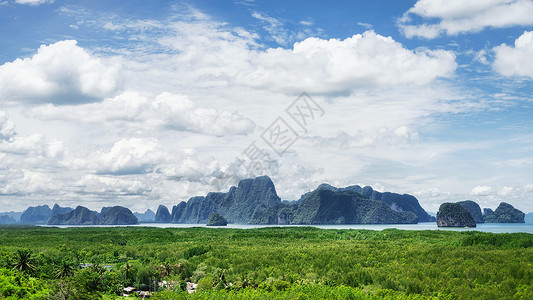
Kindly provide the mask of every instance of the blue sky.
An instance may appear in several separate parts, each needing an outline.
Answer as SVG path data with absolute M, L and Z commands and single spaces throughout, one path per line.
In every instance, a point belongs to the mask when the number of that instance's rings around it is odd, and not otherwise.
M 213 190 L 223 190 L 242 177 L 265 174 L 272 176 L 281 198 L 291 200 L 325 182 L 342 187 L 351 184 L 370 185 L 379 190 L 414 194 L 426 210 L 435 212 L 442 202 L 470 199 L 493 209 L 504 200 L 527 212 L 533 211 L 533 105 L 531 96 L 533 89 L 533 0 L 450 1 L 430 0 L 408 1 L 339 1 L 317 2 L 283 1 L 89 1 L 4 0 L 0 2 L 0 203 L 7 210 L 21 210 L 29 205 L 58 203 L 67 207 L 82 203 L 93 209 L 116 203 L 141 211 L 162 204 L 170 206 Z M 311 120 L 308 127 L 298 129 L 299 139 L 280 156 L 261 136 L 278 117 L 299 128 L 284 110 L 305 90 L 325 113 Z M 269 157 L 252 173 L 238 163 L 253 141 Z

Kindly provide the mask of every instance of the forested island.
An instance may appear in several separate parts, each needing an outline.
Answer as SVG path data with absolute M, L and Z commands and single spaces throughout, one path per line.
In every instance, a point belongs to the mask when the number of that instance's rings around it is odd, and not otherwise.
M 351 186 L 344 188 L 336 188 L 327 184 L 322 184 L 315 190 L 305 194 L 297 201 L 282 201 L 276 192 L 274 184 L 268 176 L 263 176 L 252 179 L 245 179 L 240 181 L 237 187 L 231 187 L 227 193 L 209 193 L 205 196 L 193 197 L 186 202 L 182 202 L 174 206 L 171 213 L 165 206 L 159 206 L 154 221 L 165 223 L 205 224 L 212 213 L 217 213 L 226 218 L 229 223 L 246 224 L 275 224 L 280 225 L 297 224 L 302 225 L 325 224 L 409 224 L 433 220 L 421 206 L 416 198 L 410 195 L 403 195 L 392 193 L 382 193 L 375 191 L 370 187 Z
M 475 202 L 470 200 L 466 200 L 455 203 L 444 203 L 441 205 L 437 214 L 437 225 L 440 227 L 476 227 L 476 224 L 481 223 L 525 223 L 525 214 L 521 211 L 515 208 L 510 204 L 503 202 L 499 204 L 495 211 L 489 208 L 485 208 L 483 214 L 481 212 L 481 207 Z

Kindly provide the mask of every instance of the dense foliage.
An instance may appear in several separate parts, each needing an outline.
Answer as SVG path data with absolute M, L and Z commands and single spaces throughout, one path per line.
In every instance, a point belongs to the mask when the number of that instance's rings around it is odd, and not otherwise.
M 483 223 L 484 223 L 484 220 L 480 206 L 474 201 L 470 200 L 466 200 L 464 201 L 457 202 L 457 203 L 464 207 L 471 215 L 476 223 L 476 224 Z
M 154 221 L 157 223 L 170 223 L 172 220 L 172 216 L 169 211 L 167 207 L 163 205 L 159 205 L 157 211 L 155 215 Z
M 111 207 L 103 207 L 99 215 L 98 214 L 98 219 L 97 223 L 103 225 L 126 225 L 137 224 L 138 220 L 136 216 L 132 213 L 130 209 L 120 206 L 115 206 Z
M 402 194 L 387 192 L 382 193 L 374 190 L 372 187 L 368 186 L 362 187 L 358 185 L 354 185 L 342 188 L 337 188 L 325 183 L 318 186 L 318 190 L 347 191 L 356 192 L 371 200 L 377 200 L 382 201 L 392 208 L 397 211 L 412 212 L 416 214 L 419 222 L 428 222 L 435 221 L 435 218 L 431 217 L 420 205 L 418 201 L 414 196 L 406 194 Z M 307 195 L 303 195 L 301 201 Z
M 246 224 L 277 224 L 277 218 L 271 218 L 267 212 L 271 208 L 277 207 L 281 204 L 281 200 L 277 195 L 274 184 L 268 176 L 262 176 L 252 179 L 244 179 L 240 181 L 237 187 L 231 187 L 228 192 L 224 193 L 220 192 L 211 192 L 205 196 L 199 196 L 193 197 L 186 202 L 182 202 L 172 208 L 172 222 L 192 224 L 197 223 L 202 224 L 206 224 L 212 213 L 217 213 L 223 216 L 231 223 Z
M 29 207 L 21 214 L 20 219 L 20 223 L 25 224 L 46 224 L 52 213 L 52 211 L 48 205 L 44 205 L 40 206 L 41 205 L 33 207 Z
M 213 213 L 209 218 L 208 223 L 207 221 L 207 226 L 226 226 L 228 223 L 226 219 L 222 216 L 217 213 Z
M 350 191 L 336 191 L 330 190 L 318 189 L 304 196 L 295 213 L 292 223 L 297 224 L 385 224 L 414 223 L 418 223 L 418 216 L 410 211 L 405 212 L 395 211 L 388 206 L 385 202 L 377 200 L 371 200 L 356 192 Z
M 508 203 L 503 202 L 502 201 L 494 212 L 490 211 L 484 216 L 484 221 L 488 223 L 525 223 L 525 214 Z
M 476 227 L 476 223 L 474 219 L 468 210 L 459 203 L 444 203 L 441 204 L 437 213 L 436 219 L 438 227 Z
M 229 223 L 246 224 L 362 224 L 385 224 L 414 223 L 433 220 L 420 205 L 415 197 L 408 195 L 401 195 L 393 193 L 382 193 L 375 191 L 370 187 L 351 186 L 344 188 L 337 188 L 327 184 L 322 184 L 315 190 L 303 195 L 299 201 L 287 202 L 282 202 L 276 193 L 275 187 L 271 179 L 267 175 L 251 179 L 245 179 L 240 181 L 237 187 L 232 187 L 227 193 L 217 192 L 208 193 L 205 197 L 201 196 L 193 197 L 186 202 L 182 202 L 172 208 L 172 223 L 205 224 L 212 213 L 217 213 L 227 219 Z
M 247 229 L 209 228 L 158 228 L 122 227 L 89 228 L 0 227 L 0 298 L 19 299 L 110 299 L 121 294 L 123 287 L 132 285 L 140 289 L 155 292 L 151 299 L 374 299 L 385 297 L 393 299 L 530 299 L 533 294 L 533 234 L 499 234 L 476 232 L 432 231 L 405 231 L 390 229 L 381 231 L 361 230 L 330 230 L 302 227 Z M 185 292 L 186 282 L 198 283 L 197 292 L 189 295 Z

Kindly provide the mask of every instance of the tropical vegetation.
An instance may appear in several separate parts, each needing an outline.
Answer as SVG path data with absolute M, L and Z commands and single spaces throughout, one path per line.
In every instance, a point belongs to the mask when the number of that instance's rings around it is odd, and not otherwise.
M 81 228 L 24 227 L 0 227 L 0 299 L 111 299 L 120 297 L 125 287 L 131 286 L 152 293 L 152 299 L 426 299 L 531 299 L 533 294 L 533 235 L 524 233 L 498 234 L 469 231 L 406 231 L 391 229 L 381 231 L 361 230 L 318 229 L 311 227 L 287 227 L 246 229 L 210 228 L 85 227 Z M 196 283 L 196 292 L 189 294 L 186 289 Z

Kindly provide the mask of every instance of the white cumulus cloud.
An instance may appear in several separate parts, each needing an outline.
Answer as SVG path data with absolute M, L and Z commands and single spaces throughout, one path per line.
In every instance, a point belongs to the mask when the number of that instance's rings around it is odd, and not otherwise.
M 515 42 L 514 47 L 504 44 L 493 48 L 495 55 L 495 59 L 493 67 L 497 72 L 505 76 L 525 76 L 533 78 L 533 60 L 531 59 L 533 56 L 533 31 L 525 31 Z
M 253 132 L 255 125 L 252 121 L 236 113 L 207 107 L 198 107 L 185 95 L 178 95 L 165 92 L 153 98 L 142 96 L 134 92 L 126 92 L 112 98 L 106 98 L 101 102 L 84 104 L 75 106 L 60 106 L 48 104 L 33 108 L 28 115 L 43 120 L 60 120 L 91 123 L 105 124 L 144 130 L 165 130 L 188 131 L 210 135 L 220 136 L 229 135 L 243 135 Z
M 0 97 L 8 101 L 18 101 L 73 104 L 107 96 L 116 91 L 119 85 L 119 66 L 115 63 L 92 55 L 84 49 L 78 46 L 76 40 L 66 40 L 47 45 L 42 45 L 32 57 L 20 59 L 0 65 Z
M 48 192 L 59 188 L 61 184 L 53 178 L 51 178 L 50 174 L 25 170 L 24 170 L 16 173 L 12 172 L 10 175 L 10 181 L 2 187 L 0 189 L 0 194 L 12 194 L 25 195 L 44 192 Z
M 240 73 L 239 78 L 242 83 L 257 87 L 269 87 L 279 90 L 304 90 L 314 93 L 342 93 L 349 92 L 357 87 L 386 86 L 404 84 L 413 84 L 417 85 L 429 83 L 440 77 L 448 77 L 453 73 L 456 67 L 455 56 L 452 52 L 441 50 L 427 50 L 413 51 L 405 48 L 390 37 L 381 36 L 372 31 L 367 31 L 362 34 L 358 34 L 344 40 L 336 39 L 325 40 L 318 38 L 308 38 L 301 42 L 295 43 L 293 49 L 269 49 L 253 58 L 253 71 L 249 73 Z
M 101 155 L 98 161 L 98 171 L 102 173 L 121 174 L 140 174 L 151 171 L 154 165 L 155 165 L 163 159 L 163 154 L 159 148 L 156 139 L 149 139 L 132 138 L 128 139 L 123 139 L 115 143 L 109 151 Z
M 470 194 L 476 196 L 487 196 L 491 194 L 492 192 L 492 188 L 489 186 L 477 186 L 473 188 Z
M 88 174 L 74 183 L 74 186 L 78 188 L 78 191 L 91 194 L 106 195 L 129 195 L 144 194 L 150 191 L 150 187 L 148 186 L 147 182 L 139 179 L 112 176 L 108 175 L 102 175 Z

